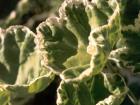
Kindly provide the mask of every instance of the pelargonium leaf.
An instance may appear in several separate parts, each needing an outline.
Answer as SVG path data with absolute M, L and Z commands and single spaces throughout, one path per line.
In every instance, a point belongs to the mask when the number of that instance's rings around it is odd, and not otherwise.
M 0 29 L 0 58 L 1 56 L 0 63 L 0 69 L 1 67 L 0 74 L 0 90 L 6 90 L 1 92 L 0 93 L 2 96 L 0 97 L 6 97 L 3 95 L 8 94 L 8 96 L 5 101 L 6 102 L 9 104 L 14 105 L 23 105 L 31 98 L 37 93 L 41 91 L 47 87 L 50 84 L 54 77 L 54 74 L 50 71 L 49 71 L 42 66 L 41 65 L 40 57 L 37 51 L 35 51 L 35 45 L 34 40 L 35 34 L 26 27 L 22 26 L 12 26 L 5 30 L 4 29 Z
M 101 74 L 99 74 L 85 81 L 73 82 L 69 82 L 61 81 L 60 85 L 57 91 L 57 97 L 58 95 L 57 104 L 60 105 L 87 105 L 85 104 L 92 105 L 120 105 L 123 101 L 126 95 L 128 89 L 127 88 L 124 83 L 123 78 L 116 74 L 117 75 L 109 76 L 109 74 L 103 73 Z M 119 77 L 120 81 L 118 79 Z
M 59 87 L 57 92 L 58 92 L 57 96 L 58 94 L 57 104 L 60 105 L 86 105 L 86 104 L 90 105 L 94 105 L 94 101 L 91 96 L 90 91 L 85 83 L 81 83 L 83 82 L 76 84 L 70 83 L 66 83 L 63 81 L 62 81 Z
M 118 43 L 117 44 L 117 50 L 116 48 L 113 52 L 112 50 L 110 57 L 113 58 L 117 59 L 116 60 L 120 65 L 122 67 L 126 69 L 131 69 L 131 71 L 135 72 L 139 72 L 140 55 L 139 57 L 140 53 L 140 50 L 139 52 L 140 46 L 139 42 L 140 38 L 140 30 L 139 32 L 140 26 L 140 13 L 136 15 L 138 15 L 138 16 L 135 20 L 134 26 L 133 24 L 125 25 L 123 26 L 122 31 L 122 37 Z
M 111 52 L 110 57 L 111 62 L 115 64 L 116 65 L 112 65 L 112 70 L 114 70 L 122 75 L 123 75 L 126 80 L 126 82 L 128 86 L 130 93 L 128 93 L 130 97 L 129 97 L 131 101 L 135 104 L 138 103 L 137 97 L 138 99 L 139 95 L 136 93 L 139 93 L 138 89 L 140 85 L 139 82 L 140 78 L 140 50 L 139 52 L 140 46 L 139 42 L 140 38 L 140 30 L 139 32 L 140 26 L 140 14 L 137 14 L 137 18 L 134 19 L 134 24 L 124 25 L 122 28 L 122 36 L 119 42 L 118 42 L 115 50 Z M 131 92 L 131 96 L 130 94 Z
M 107 73 L 103 73 L 104 81 L 104 85 L 108 90 L 111 94 L 112 95 L 110 95 L 106 98 L 103 100 L 98 102 L 96 105 L 120 105 L 123 101 L 125 97 L 128 90 L 129 89 L 125 86 L 125 82 L 121 76 L 117 74 Z
M 69 80 L 76 81 L 93 74 L 95 75 L 101 72 L 102 71 L 110 53 L 112 51 L 113 47 L 118 40 L 119 39 L 120 31 L 120 23 L 119 6 L 118 2 L 114 0 L 104 1 L 99 1 L 77 0 L 66 0 L 62 5 L 59 10 L 59 17 L 50 18 L 45 21 L 46 22 L 41 23 L 37 29 L 37 32 L 36 43 L 42 55 L 42 64 L 49 69 L 56 73 L 60 74 L 63 80 L 66 80 L 67 77 L 72 77 L 67 75 L 65 78 L 65 74 L 69 74 L 70 72 L 74 72 L 78 69 L 79 74 L 74 78 L 69 78 Z M 77 67 L 85 67 L 86 65 L 90 65 L 85 68 L 85 70 L 81 70 Z M 102 6 L 105 4 L 107 6 Z M 105 7 L 108 6 L 108 8 Z
M 42 54 L 43 61 L 42 62 L 45 66 L 49 66 L 53 68 L 55 72 L 55 69 L 57 73 L 61 72 L 65 68 L 63 64 L 69 57 L 75 55 L 77 51 L 77 40 L 73 33 L 68 30 L 64 25 L 63 21 L 57 18 L 50 18 L 45 22 L 41 23 L 37 29 L 38 34 L 37 39 L 37 45 L 39 48 Z

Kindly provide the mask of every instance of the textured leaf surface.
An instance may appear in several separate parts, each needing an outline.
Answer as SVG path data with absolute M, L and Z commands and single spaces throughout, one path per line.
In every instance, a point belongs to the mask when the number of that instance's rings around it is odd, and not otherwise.
M 101 71 L 102 71 L 105 64 L 107 60 L 108 56 L 113 48 L 114 45 L 118 40 L 120 32 L 120 27 L 119 6 L 117 2 L 117 1 L 112 0 L 108 1 L 91 1 L 69 0 L 71 1 L 66 0 L 62 5 L 59 10 L 59 16 L 61 17 L 55 18 L 50 18 L 45 21 L 46 22 L 41 23 L 37 29 L 37 34 L 36 42 L 42 54 L 42 59 L 43 65 L 56 73 L 60 74 L 62 79 L 64 80 L 71 81 L 76 81 L 93 74 L 97 74 Z M 77 71 L 74 69 L 76 69 L 80 70 L 78 75 L 74 78 L 73 79 L 69 78 L 70 79 L 66 78 L 64 74 L 69 74 L 65 72 L 73 72 Z M 86 68 L 86 65 L 91 65 L 83 70 L 81 70 L 77 68 L 81 66 Z M 106 6 L 101 6 L 105 4 Z M 107 8 L 105 7 L 110 6 Z M 70 73 L 73 74 L 75 73 Z
M 6 30 L 1 29 L 0 32 L 0 81 L 0 104 L 4 105 L 8 103 L 8 102 L 13 105 L 24 105 L 29 98 L 32 98 L 35 93 L 39 92 L 49 85 L 53 79 L 55 74 L 61 77 L 60 85 L 57 90 L 57 105 L 121 105 L 125 99 L 126 95 L 135 105 L 139 105 L 139 97 L 140 77 L 139 73 L 140 65 L 140 43 L 139 45 L 140 37 L 140 4 L 139 0 L 132 1 L 130 0 L 65 0 L 59 9 L 58 17 L 51 17 L 40 24 L 37 28 L 37 35 L 31 32 L 28 28 L 21 26 L 12 27 Z M 34 36 L 35 38 L 35 44 L 34 41 Z
M 101 73 L 104 68 L 110 54 L 113 49 L 121 34 L 120 12 L 119 3 L 115 0 L 111 0 L 107 1 L 103 0 L 94 0 L 90 1 L 86 0 L 66 0 L 62 5 L 59 10 L 59 17 L 53 17 L 46 20 L 45 22 L 41 23 L 37 29 L 37 34 L 36 41 L 37 47 L 40 51 L 42 56 L 42 65 L 49 69 L 60 76 L 62 80 L 57 92 L 58 92 L 58 96 L 57 103 L 59 105 L 96 105 L 94 104 L 101 105 L 117 105 L 121 104 L 125 96 L 127 89 L 123 85 L 122 87 L 126 89 L 121 89 L 119 83 L 122 81 L 120 80 L 117 85 L 116 81 L 118 81 L 113 77 L 109 77 L 114 80 L 110 82 L 107 77 L 100 74 Z M 102 86 L 101 90 L 104 94 L 100 96 L 98 92 L 95 92 L 99 89 L 95 86 L 97 85 Z M 100 84 L 93 75 L 97 75 L 99 73 L 102 79 Z M 116 83 L 116 86 L 112 85 Z M 96 83 L 94 85 L 93 81 Z
M 0 30 L 0 56 L 0 87 L 1 92 L 0 93 L 2 98 L 1 99 L 2 101 L 10 103 L 13 105 L 24 105 L 26 101 L 32 97 L 33 95 L 34 94 L 41 91 L 47 87 L 50 84 L 54 77 L 53 73 L 43 68 L 40 64 L 40 59 L 39 55 L 37 51 L 35 51 L 34 34 L 33 32 L 32 32 L 27 28 L 23 26 L 11 26 L 11 27 L 5 30 L 3 29 Z M 6 97 L 6 94 L 10 94 L 8 95 Z
M 60 105 L 95 105 L 120 105 L 124 99 L 125 96 L 127 91 L 127 87 L 124 84 L 124 82 L 121 77 L 117 75 L 113 75 L 104 73 L 105 74 L 99 74 L 94 77 L 93 77 L 88 80 L 84 82 L 79 82 L 73 83 L 71 82 L 67 83 L 63 81 L 61 83 L 59 87 L 57 93 L 58 91 L 58 97 L 57 104 Z

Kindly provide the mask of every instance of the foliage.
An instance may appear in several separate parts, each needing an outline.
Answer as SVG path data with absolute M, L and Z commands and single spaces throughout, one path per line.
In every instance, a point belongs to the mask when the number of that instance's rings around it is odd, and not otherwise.
M 28 28 L 24 26 L 12 26 L 6 29 L 0 29 L 0 101 L 0 105 L 27 105 L 27 102 L 33 98 L 35 94 L 36 94 L 48 87 L 56 75 L 60 77 L 61 81 L 59 86 L 57 89 L 57 95 L 56 104 L 59 105 L 128 105 L 129 100 L 133 105 L 140 105 L 140 99 L 139 91 L 140 85 L 140 43 L 139 45 L 140 37 L 140 1 L 138 0 L 133 1 L 129 0 L 65 0 L 59 9 L 58 16 L 51 16 L 45 21 L 39 24 L 36 29 L 36 33 L 33 32 Z M 18 5 L 24 1 L 27 7 L 24 11 L 18 11 L 25 5 L 19 6 L 16 12 L 19 17 L 15 18 L 10 22 L 16 21 L 21 18 L 23 14 L 29 10 L 33 12 L 34 11 L 30 4 L 25 2 L 38 3 L 33 0 L 21 0 Z M 46 9 L 46 5 L 42 4 L 42 8 Z M 3 23 L 8 26 L 3 26 L 3 28 L 9 26 L 10 24 Z M 40 3 L 44 3 L 40 1 Z

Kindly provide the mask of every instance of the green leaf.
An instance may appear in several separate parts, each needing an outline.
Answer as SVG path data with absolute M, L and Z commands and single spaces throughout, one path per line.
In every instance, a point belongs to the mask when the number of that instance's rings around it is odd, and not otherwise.
M 117 60 L 116 64 L 117 62 L 122 68 L 132 70 L 130 71 L 137 73 L 135 72 L 139 72 L 139 68 L 140 58 L 140 50 L 139 52 L 140 46 L 139 42 L 140 38 L 140 33 L 139 28 L 140 30 L 140 27 L 139 23 L 140 25 L 139 19 L 140 21 L 140 17 L 138 14 L 138 18 L 135 19 L 135 21 L 136 21 L 134 25 L 130 24 L 132 25 L 124 26 L 122 29 L 122 37 L 118 43 L 117 44 L 117 50 L 116 48 L 113 52 L 112 50 L 110 57 Z
M 3 29 L 0 30 L 0 69 L 1 67 L 0 74 L 0 90 L 3 89 L 7 91 L 0 91 L 1 97 L 5 97 L 5 94 L 8 94 L 7 98 L 8 100 L 8 104 L 15 105 L 23 105 L 31 98 L 37 93 L 45 89 L 51 82 L 54 78 L 54 74 L 46 69 L 42 66 L 41 67 L 41 62 L 39 54 L 36 50 L 35 52 L 35 45 L 34 40 L 35 34 L 28 29 L 27 27 L 21 26 L 12 26 L 5 30 Z
M 68 30 L 63 24 L 65 24 L 60 19 L 56 18 L 50 18 L 45 22 L 41 23 L 37 29 L 38 34 L 37 39 L 37 47 L 38 45 L 40 50 L 41 50 L 43 62 L 44 66 L 49 66 L 53 68 L 55 72 L 60 72 L 65 68 L 63 64 L 69 57 L 75 55 L 77 51 L 77 40 L 73 33 Z
M 61 17 L 55 17 L 49 18 L 44 22 L 40 24 L 37 28 L 37 32 L 36 43 L 41 53 L 42 57 L 42 65 L 43 65 L 47 68 L 60 75 L 65 82 L 68 79 L 68 81 L 76 81 L 80 80 L 89 76 L 95 75 L 101 72 L 103 69 L 107 61 L 108 57 L 114 46 L 119 39 L 120 33 L 120 25 L 119 5 L 117 1 L 97 1 L 97 3 L 93 1 L 91 1 L 91 2 L 87 0 L 83 1 L 79 0 L 75 1 L 76 0 L 69 0 L 71 1 L 66 0 L 62 5 L 59 10 L 59 16 Z M 78 68 L 79 72 L 78 70 L 79 74 L 73 78 L 67 78 L 72 76 L 68 76 L 69 74 L 76 74 L 74 73 L 70 73 L 71 72 L 75 72 Z M 86 65 L 90 66 L 85 68 L 85 70 L 81 69 L 80 71 L 81 67 L 85 67 Z M 65 74 L 68 74 L 67 76 L 65 79 Z M 103 6 L 105 3 L 106 6 Z M 105 7 L 110 6 L 107 8 Z
M 58 91 L 58 95 L 57 104 L 60 105 L 84 105 L 89 104 L 87 105 L 92 105 L 94 104 L 93 100 L 94 101 L 91 96 L 90 92 L 86 84 L 84 83 L 72 84 L 74 83 L 66 83 L 63 81 L 62 81 L 59 87 L 57 93 Z
M 124 84 L 123 78 L 118 75 L 114 75 L 103 73 L 92 77 L 87 80 L 83 82 L 84 81 L 74 82 L 67 82 L 63 81 L 61 82 L 59 87 L 57 91 L 57 97 L 58 95 L 57 104 L 60 105 L 120 105 L 123 101 L 126 95 L 128 89 L 127 88 Z

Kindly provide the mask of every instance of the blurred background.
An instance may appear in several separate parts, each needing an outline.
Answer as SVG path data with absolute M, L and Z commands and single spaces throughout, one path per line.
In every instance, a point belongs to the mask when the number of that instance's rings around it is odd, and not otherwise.
M 63 0 L 0 0 L 0 27 L 5 28 L 9 27 L 11 25 L 23 25 L 27 26 L 34 31 L 37 25 L 41 22 L 45 20 L 46 20 L 47 17 L 53 15 L 57 15 L 57 10 L 61 4 Z

